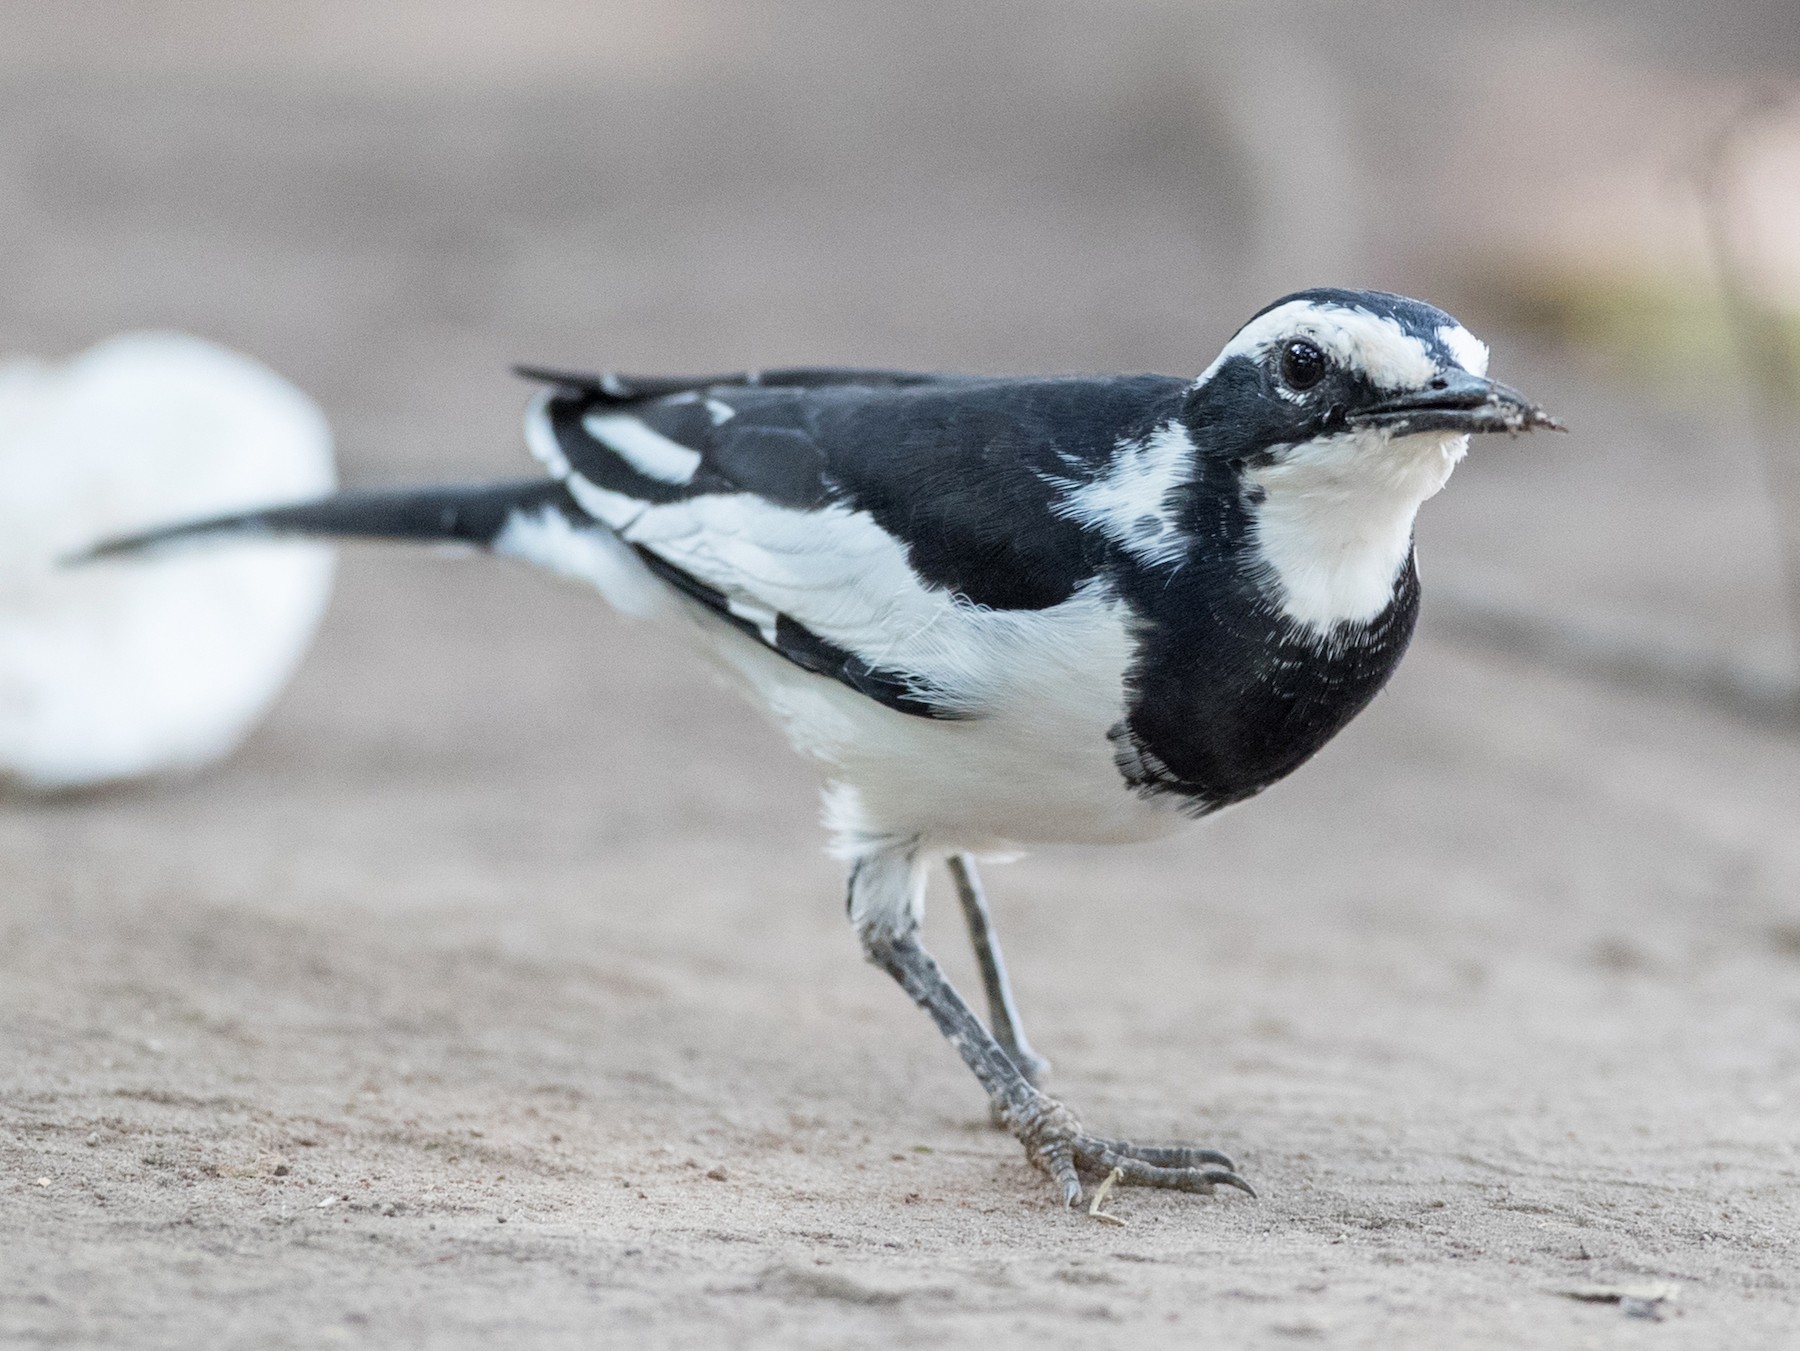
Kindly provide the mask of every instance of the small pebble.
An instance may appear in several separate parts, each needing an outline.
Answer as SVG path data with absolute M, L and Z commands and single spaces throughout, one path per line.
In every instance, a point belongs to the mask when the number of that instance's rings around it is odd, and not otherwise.
M 722 1166 L 715 1166 L 707 1171 L 705 1175 L 708 1179 L 722 1182 L 727 1181 L 729 1176 L 727 1170 Z
M 52 1185 L 51 1179 L 47 1177 L 40 1177 L 36 1179 L 36 1186 L 48 1188 Z
M 90 1132 L 85 1141 L 86 1145 L 90 1147 L 96 1147 L 100 1142 L 100 1138 L 97 1132 Z
M 274 1176 L 281 1177 L 289 1175 L 291 1171 L 289 1165 L 282 1163 L 275 1166 L 272 1171 Z

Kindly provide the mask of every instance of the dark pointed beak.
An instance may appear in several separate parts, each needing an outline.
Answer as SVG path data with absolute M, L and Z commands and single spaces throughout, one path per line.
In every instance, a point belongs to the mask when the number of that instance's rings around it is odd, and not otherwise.
M 1518 391 L 1500 383 L 1460 371 L 1442 373 L 1426 387 L 1350 413 L 1346 419 L 1351 426 L 1385 428 L 1397 434 L 1437 431 L 1476 433 L 1505 432 L 1515 434 L 1541 429 L 1564 431 L 1564 425 Z

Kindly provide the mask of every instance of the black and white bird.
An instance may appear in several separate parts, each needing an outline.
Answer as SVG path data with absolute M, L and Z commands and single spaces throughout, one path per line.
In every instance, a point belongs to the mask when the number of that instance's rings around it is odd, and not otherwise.
M 1377 694 L 1408 647 L 1420 599 L 1412 545 L 1415 513 L 1445 483 L 1475 434 L 1557 426 L 1521 393 L 1487 379 L 1488 350 L 1451 316 L 1423 302 L 1380 292 L 1314 289 L 1280 299 L 1246 322 L 1199 378 L 1150 375 L 1003 379 L 854 369 L 791 369 L 689 379 L 520 371 L 548 385 L 527 413 L 526 440 L 549 477 L 528 482 L 349 495 L 181 525 L 99 546 L 99 557 L 198 536 L 250 532 L 472 543 L 593 585 L 621 611 L 683 626 L 827 773 L 825 820 L 849 874 L 848 912 L 868 956 L 928 1012 L 986 1090 L 997 1116 L 1072 1205 L 1084 1176 L 1203 1192 L 1223 1184 L 1250 1190 L 1222 1152 L 1098 1139 L 1040 1085 L 1045 1067 L 1021 1031 L 971 859 L 1043 841 L 1146 841 L 1257 793 L 1303 764 Z M 919 941 L 927 860 L 946 854 L 976 947 L 991 1018 L 985 1027 Z

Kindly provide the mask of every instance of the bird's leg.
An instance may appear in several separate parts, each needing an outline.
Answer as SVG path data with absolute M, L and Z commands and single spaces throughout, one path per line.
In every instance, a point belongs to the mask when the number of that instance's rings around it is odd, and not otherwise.
M 954 881 L 980 971 L 989 1012 L 989 1025 L 995 1039 L 1031 1085 L 1040 1087 L 1051 1066 L 1029 1044 L 1019 1018 L 1003 958 L 972 857 L 965 853 L 948 855 L 947 865 Z
M 930 1016 L 984 1088 L 1005 1125 L 1023 1143 L 1028 1158 L 1050 1176 L 1068 1206 L 1081 1200 L 1081 1174 L 1102 1178 L 1117 1168 L 1121 1183 L 1209 1193 L 1219 1184 L 1255 1193 L 1236 1173 L 1229 1157 L 1217 1151 L 1179 1146 L 1140 1146 L 1086 1135 L 1068 1108 L 1033 1086 L 945 977 L 940 967 L 918 941 L 918 914 L 923 896 L 914 847 L 909 842 L 871 851 L 852 871 L 849 909 L 869 960 L 889 973 Z

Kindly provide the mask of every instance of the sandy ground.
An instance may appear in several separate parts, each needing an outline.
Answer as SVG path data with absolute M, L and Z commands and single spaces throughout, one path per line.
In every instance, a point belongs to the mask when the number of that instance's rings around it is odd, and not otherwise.
M 1026 1018 L 1060 1091 L 1096 1130 L 1212 1143 L 1234 1152 L 1261 1198 L 1117 1194 L 1114 1226 L 1058 1208 L 925 1019 L 858 956 L 817 827 L 809 771 L 675 648 L 578 592 L 505 565 L 351 549 L 331 616 L 294 688 L 240 756 L 205 777 L 81 799 L 0 802 L 0 1343 L 34 1346 L 951 1346 L 1784 1347 L 1800 1341 L 1800 779 L 1793 733 L 1542 669 L 1452 637 L 1431 615 L 1432 585 L 1638 624 L 1776 664 L 1793 655 L 1768 622 L 1775 570 L 1741 419 L 1595 383 L 1569 362 L 1502 340 L 1497 368 L 1574 419 L 1578 436 L 1473 460 L 1423 522 L 1426 629 L 1387 696 L 1304 772 L 1251 805 L 1157 847 L 1044 853 L 988 875 Z M 366 482 L 516 470 L 514 358 L 686 367 L 818 357 L 931 365 L 1199 367 L 1241 299 L 1209 271 L 1232 257 L 1231 230 L 1162 193 L 1185 136 L 1104 82 L 1035 108 L 1041 49 L 1009 67 L 999 19 L 847 64 L 820 60 L 771 94 L 730 64 L 747 33 L 703 25 L 639 52 L 704 68 L 669 82 L 622 61 L 604 90 L 508 93 L 505 71 L 473 90 L 426 74 L 397 93 L 340 64 L 301 91 L 279 57 L 241 69 L 113 35 L 96 74 L 35 28 L 0 98 L 6 342 L 53 352 L 133 324 L 178 323 L 249 347 L 322 396 L 338 421 L 349 478 Z M 956 979 L 971 971 L 941 886 L 927 929 Z M 991 137 L 933 158 L 947 123 L 971 116 Z M 1670 1297 L 1628 1309 L 1569 1297 L 1596 1287 Z M 925 77 L 963 81 L 948 107 L 914 103 Z M 822 20 L 807 41 L 836 61 L 847 38 Z M 896 127 L 892 160 L 863 154 Z
M 1796 1018 L 1800 1013 L 1794 746 L 1677 706 L 1645 702 L 1426 641 L 1381 703 L 1306 773 L 1244 810 L 1161 847 L 1045 855 L 991 876 L 1030 1025 L 1071 1102 L 1110 1132 L 1205 1138 L 1236 1152 L 1263 1199 L 1119 1195 L 1120 1228 L 1057 1209 L 929 1025 L 856 952 L 816 838 L 806 775 L 733 702 L 589 599 L 513 571 L 355 555 L 316 657 L 272 724 L 237 762 L 203 780 L 99 800 L 10 806 L 0 818 L 5 1226 L 0 1335 L 32 1344 L 211 1345 L 731 1344 L 1278 1345 L 1789 1345 L 1800 1313 Z M 1678 1283 L 1670 1332 L 1558 1294 L 1584 1285 Z M 940 904 L 931 927 L 957 974 L 967 975 L 953 916 Z

